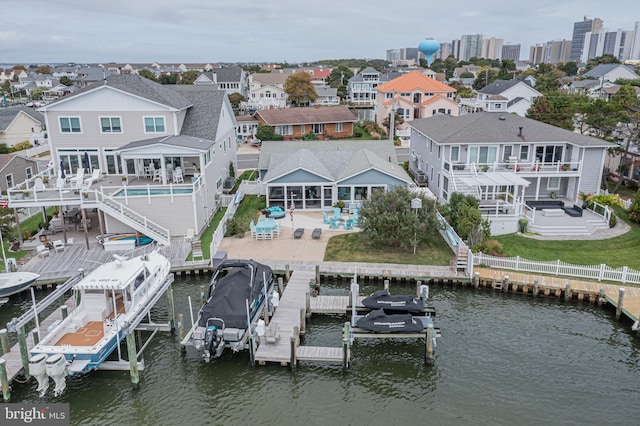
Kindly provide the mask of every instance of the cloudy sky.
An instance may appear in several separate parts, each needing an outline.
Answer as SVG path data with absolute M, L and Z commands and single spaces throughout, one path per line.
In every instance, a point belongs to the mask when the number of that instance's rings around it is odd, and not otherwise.
M 556 39 L 571 39 L 573 24 L 584 16 L 603 18 L 605 28 L 631 30 L 640 17 L 636 0 L 539 0 L 534 2 L 493 0 L 460 0 L 453 2 L 374 0 L 325 0 L 319 1 L 279 0 L 0 0 L 0 63 L 108 62 L 298 62 L 340 58 L 384 58 L 386 49 L 415 46 L 427 36 L 442 42 L 458 38 L 463 34 L 481 34 L 503 38 L 505 42 L 521 43 L 521 58 L 528 58 L 529 45 Z

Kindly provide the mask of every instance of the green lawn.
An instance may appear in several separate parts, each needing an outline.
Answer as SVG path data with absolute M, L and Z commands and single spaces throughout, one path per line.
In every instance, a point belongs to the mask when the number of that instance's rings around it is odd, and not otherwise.
M 249 225 L 252 220 L 256 222 L 262 210 L 266 207 L 266 197 L 259 197 L 255 195 L 245 195 L 234 216 L 234 220 L 242 227 L 240 229 L 249 230 Z
M 530 260 L 549 261 L 560 260 L 568 263 L 584 265 L 591 265 L 603 263 L 615 268 L 626 266 L 640 271 L 640 226 L 628 221 L 626 211 L 616 207 L 616 213 L 620 221 L 624 220 L 632 226 L 630 232 L 620 236 L 604 240 L 561 240 L 557 241 L 532 239 L 520 235 L 512 234 L 494 237 L 504 245 L 505 256 L 519 256 Z
M 455 256 L 438 233 L 427 240 L 420 242 L 417 247 L 416 255 L 413 254 L 413 247 L 405 250 L 372 245 L 364 233 L 360 232 L 335 236 L 330 239 L 326 248 L 324 261 L 383 263 L 406 264 L 449 265 L 451 259 Z

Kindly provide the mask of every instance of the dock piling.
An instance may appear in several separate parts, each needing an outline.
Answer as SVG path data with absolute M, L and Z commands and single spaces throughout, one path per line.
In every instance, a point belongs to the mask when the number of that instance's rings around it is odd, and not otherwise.
M 600 305 L 600 306 L 607 302 L 605 296 L 605 290 L 606 289 L 602 288 L 599 290 L 598 305 Z
M 310 317 L 311 315 L 311 307 L 310 309 L 311 304 L 310 300 L 311 298 L 310 293 L 308 290 L 305 294 L 305 315 L 306 317 Z
M 384 290 L 389 291 L 389 281 L 390 280 L 386 279 L 383 281 L 384 289 Z
M 300 334 L 304 335 L 306 332 L 306 321 L 307 315 L 304 309 L 300 309 Z
M 255 334 L 251 332 L 249 339 L 249 347 L 250 363 L 251 367 L 255 367 L 255 353 L 256 347 Z
M 479 287 L 480 278 L 480 274 L 479 272 L 475 272 L 473 278 L 473 285 L 475 289 L 478 289 Z
M 416 298 L 420 298 L 421 296 L 421 290 L 422 282 L 421 280 L 417 280 L 416 283 Z
M 620 287 L 619 290 L 618 303 L 616 308 L 616 312 L 615 316 L 616 320 L 620 319 L 622 313 L 623 303 L 625 295 L 625 288 Z
M 278 277 L 277 282 L 278 280 L 278 291 L 280 295 L 281 297 L 282 295 L 284 290 L 283 279 L 282 277 Z
M 200 288 L 200 304 L 203 304 L 205 301 L 205 289 L 204 285 L 201 285 Z
M 316 266 L 315 264 L 315 282 L 319 287 L 320 283 L 320 267 L 318 263 Z
M 66 304 L 62 304 L 60 308 L 61 309 L 61 313 L 62 317 L 63 320 L 67 318 L 68 314 L 68 308 Z
M 2 387 L 2 392 L 4 401 L 7 402 L 10 400 L 11 392 L 7 372 L 6 365 L 6 361 L 3 357 L 0 361 L 0 384 Z
M 27 346 L 27 342 L 24 327 L 22 327 L 18 330 L 17 334 L 20 351 L 21 357 L 21 361 L 24 371 L 24 375 L 27 380 L 31 378 L 29 371 L 29 354 Z
M 178 322 L 177 324 L 180 342 L 181 341 L 184 339 L 184 326 L 183 315 L 184 314 L 180 313 L 178 315 Z
M 171 333 L 175 333 L 176 327 L 176 322 L 174 306 L 174 299 L 172 285 L 169 285 L 167 288 L 166 293 L 168 309 L 169 322 Z
M 435 332 L 433 324 L 428 324 L 425 339 L 425 364 L 432 365 L 434 361 L 434 338 Z
M 0 330 L 0 343 L 2 348 L 3 354 L 6 354 L 10 352 L 10 347 L 8 337 L 8 332 L 6 328 Z
M 506 274 L 503 278 L 502 287 L 502 291 L 506 293 L 509 289 L 509 276 L 506 276 Z
M 572 296 L 572 292 L 570 283 L 566 283 L 565 288 L 565 294 L 564 298 L 565 302 L 569 302 L 571 300 Z
M 290 278 L 290 271 L 289 264 L 286 264 L 285 267 L 285 280 L 288 282 Z
M 539 285 L 537 279 L 535 279 L 533 283 L 533 295 L 534 297 L 538 297 L 539 291 Z
M 126 340 L 130 369 L 130 373 L 132 385 L 134 389 L 139 389 L 139 375 L 137 359 L 136 342 L 135 334 L 131 331 L 127 336 Z

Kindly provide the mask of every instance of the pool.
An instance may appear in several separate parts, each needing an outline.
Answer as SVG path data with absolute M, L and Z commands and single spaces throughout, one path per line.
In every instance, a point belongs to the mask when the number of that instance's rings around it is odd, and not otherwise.
M 136 196 L 159 195 L 169 195 L 172 193 L 176 195 L 190 194 L 193 193 L 193 188 L 189 187 L 190 188 L 175 188 L 171 189 L 167 188 L 130 188 L 122 189 L 112 195 L 115 197 L 125 196 L 125 190 L 127 196 Z

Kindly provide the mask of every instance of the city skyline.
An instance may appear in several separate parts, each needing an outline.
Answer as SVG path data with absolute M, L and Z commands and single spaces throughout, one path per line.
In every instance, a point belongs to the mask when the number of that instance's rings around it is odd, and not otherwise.
M 441 42 L 450 42 L 464 34 L 481 34 L 504 39 L 505 44 L 521 44 L 521 58 L 532 45 L 555 39 L 572 39 L 573 23 L 582 20 L 584 16 L 603 19 L 603 28 L 632 30 L 639 17 L 625 15 L 630 5 L 628 1 L 614 0 L 604 9 L 601 2 L 589 1 L 558 2 L 543 0 L 525 12 L 522 5 L 494 1 L 482 2 L 464 0 L 451 10 L 420 4 L 404 8 L 379 0 L 355 4 L 326 0 L 317 11 L 296 1 L 285 0 L 272 4 L 250 0 L 244 2 L 226 1 L 185 0 L 179 3 L 166 0 L 128 2 L 121 0 L 95 4 L 76 0 L 61 0 L 54 2 L 39 0 L 9 1 L 0 17 L 0 62 L 30 63 L 89 62 L 311 62 L 322 59 L 359 58 L 384 58 L 386 49 L 415 46 L 426 37 L 432 37 Z

